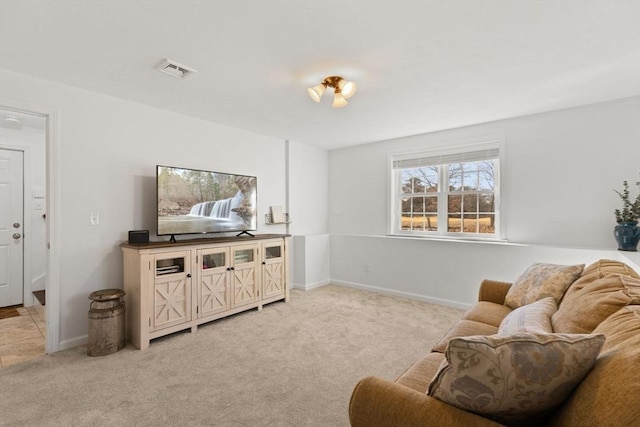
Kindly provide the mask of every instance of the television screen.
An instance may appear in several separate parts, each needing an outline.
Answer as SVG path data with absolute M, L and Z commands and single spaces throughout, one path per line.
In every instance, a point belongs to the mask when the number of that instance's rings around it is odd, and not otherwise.
M 245 231 L 257 230 L 257 177 L 157 165 L 157 235 L 169 235 Z

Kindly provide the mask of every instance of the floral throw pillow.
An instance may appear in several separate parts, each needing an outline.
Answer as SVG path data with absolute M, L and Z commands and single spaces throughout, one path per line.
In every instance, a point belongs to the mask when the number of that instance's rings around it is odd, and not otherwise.
M 517 334 L 508 336 L 495 335 L 453 338 L 449 343 L 445 353 L 446 357 L 428 388 L 427 394 L 456 407 L 478 414 L 507 425 L 528 425 L 538 423 L 565 400 L 593 366 L 605 340 L 604 334 L 593 335 L 589 334 L 572 335 L 566 334 Z
M 558 309 L 557 305 L 553 297 L 547 297 L 530 304 L 517 308 L 511 312 L 502 320 L 497 333 L 503 335 L 508 335 L 525 332 L 536 333 L 553 333 L 551 318 Z
M 584 268 L 584 264 L 574 265 L 561 265 L 541 263 L 536 263 L 531 266 L 519 277 L 518 277 L 509 290 L 505 298 L 505 305 L 514 309 L 531 303 L 543 298 L 551 296 L 555 299 L 556 303 L 560 302 L 566 289 L 580 276 Z

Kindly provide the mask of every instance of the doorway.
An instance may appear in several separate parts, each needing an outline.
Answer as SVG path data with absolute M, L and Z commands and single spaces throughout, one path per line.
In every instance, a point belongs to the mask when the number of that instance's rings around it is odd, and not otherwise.
M 47 314 L 48 252 L 47 191 L 48 185 L 47 162 L 47 116 L 1 107 L 0 112 L 0 202 L 4 208 L 0 220 L 0 259 L 4 272 L 0 276 L 0 328 L 4 339 L 0 346 L 0 365 L 4 367 L 42 355 L 50 348 L 47 344 Z
M 24 237 L 24 151 L 17 149 L 10 149 L 0 148 L 0 203 L 3 207 L 2 215 L 0 215 L 0 263 L 3 267 L 3 271 L 0 275 L 0 309 L 24 304 Z M 4 132 L 0 132 L 0 142 L 4 142 L 7 137 Z

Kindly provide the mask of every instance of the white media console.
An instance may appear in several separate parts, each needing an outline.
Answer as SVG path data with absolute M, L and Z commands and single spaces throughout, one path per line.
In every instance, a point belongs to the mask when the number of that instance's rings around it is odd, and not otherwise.
M 127 339 L 137 348 L 144 349 L 149 346 L 150 340 L 188 328 L 195 332 L 198 325 L 253 308 L 261 309 L 264 304 L 289 298 L 288 265 L 288 235 L 266 234 L 253 236 L 209 238 L 171 242 L 156 242 L 137 244 L 121 243 L 124 263 L 124 284 L 126 307 L 126 327 Z

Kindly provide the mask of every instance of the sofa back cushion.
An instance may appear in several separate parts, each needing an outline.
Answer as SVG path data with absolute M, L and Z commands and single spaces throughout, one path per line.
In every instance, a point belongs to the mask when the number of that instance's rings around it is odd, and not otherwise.
M 630 276 L 619 274 L 611 274 L 587 284 L 565 296 L 557 311 L 552 317 L 552 324 L 554 332 L 563 333 L 590 333 L 604 320 L 621 308 L 631 304 L 640 304 L 640 280 Z
M 513 309 L 526 305 L 546 297 L 553 297 L 558 304 L 566 290 L 580 275 L 584 268 L 584 264 L 576 265 L 561 265 L 541 263 L 536 263 L 529 267 L 522 275 L 517 278 L 509 289 L 505 299 L 505 305 Z
M 566 427 L 583 426 L 628 426 L 637 425 L 640 419 L 640 306 L 634 305 L 622 308 L 601 323 L 593 332 L 605 334 L 606 340 L 593 368 L 575 390 L 567 401 L 558 409 L 550 420 L 550 425 Z
M 637 273 L 627 265 L 619 261 L 604 259 L 595 262 L 586 267 L 580 276 L 566 291 L 564 296 L 565 298 L 581 289 L 587 285 L 610 274 L 619 274 L 629 276 L 640 279 L 640 275 Z

